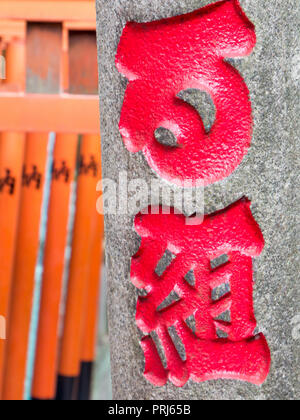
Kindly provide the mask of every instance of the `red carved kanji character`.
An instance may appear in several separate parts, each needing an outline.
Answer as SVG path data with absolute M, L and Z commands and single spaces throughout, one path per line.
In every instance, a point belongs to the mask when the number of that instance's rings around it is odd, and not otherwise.
M 243 199 L 224 210 L 205 217 L 201 225 L 187 226 L 185 216 L 176 214 L 171 208 L 171 214 L 163 214 L 162 209 L 156 214 L 140 214 L 136 216 L 135 225 L 137 233 L 142 237 L 141 247 L 132 260 L 131 277 L 133 284 L 148 294 L 138 298 L 136 319 L 138 326 L 145 335 L 141 342 L 146 358 L 145 377 L 154 384 L 160 386 L 164 385 L 168 379 L 177 386 L 183 386 L 189 378 L 197 382 L 218 378 L 243 380 L 256 384 L 262 384 L 268 375 L 270 364 L 270 354 L 267 342 L 262 334 L 256 333 L 256 323 L 253 307 L 253 278 L 252 259 L 260 254 L 264 246 L 263 236 L 251 213 L 249 200 Z M 151 335 L 155 331 L 165 352 L 166 367 L 162 362 Z M 170 328 L 175 328 L 186 355 L 180 355 L 180 350 L 173 340 Z M 194 328 L 190 327 L 194 320 Z
M 213 183 L 231 174 L 241 162 L 249 147 L 252 135 L 252 113 L 247 86 L 235 68 L 223 59 L 249 55 L 255 45 L 256 39 L 254 27 L 242 10 L 237 0 L 224 0 L 186 15 L 149 23 L 128 23 L 125 28 L 119 45 L 116 60 L 117 69 L 130 81 L 126 91 L 120 122 L 120 131 L 127 149 L 132 152 L 143 151 L 150 167 L 162 177 L 178 185 L 184 185 L 185 180 L 196 181 L 201 180 L 206 184 Z M 195 109 L 178 97 L 179 93 L 188 89 L 198 89 L 210 94 L 216 109 L 216 120 L 210 131 L 206 132 L 201 118 Z M 156 140 L 155 133 L 159 127 L 170 130 L 177 139 L 177 145 L 173 147 L 164 145 Z

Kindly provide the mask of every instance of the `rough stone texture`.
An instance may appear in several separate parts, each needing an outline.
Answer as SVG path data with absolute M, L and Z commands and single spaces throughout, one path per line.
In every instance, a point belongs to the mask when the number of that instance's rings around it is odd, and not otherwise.
M 205 209 L 207 213 L 223 208 L 245 195 L 252 201 L 252 211 L 263 232 L 266 244 L 263 254 L 254 263 L 256 285 L 254 295 L 256 317 L 261 331 L 266 335 L 272 354 L 272 368 L 268 379 L 262 387 L 235 381 L 213 381 L 202 384 L 189 383 L 180 390 L 171 384 L 161 388 L 155 388 L 143 378 L 144 356 L 139 344 L 140 335 L 135 324 L 135 314 L 137 293 L 130 281 L 130 258 L 137 251 L 140 241 L 133 229 L 134 213 L 127 216 L 106 216 L 106 225 L 108 284 L 108 304 L 110 332 L 113 392 L 115 399 L 236 399 L 300 399 L 299 336 L 295 323 L 299 322 L 300 307 L 299 288 L 299 225 L 299 196 L 297 186 L 299 179 L 299 110 L 300 52 L 299 35 L 300 25 L 299 0 L 240 0 L 241 5 L 256 27 L 258 42 L 252 56 L 232 61 L 244 77 L 251 93 L 255 126 L 251 149 L 237 170 L 228 178 L 207 188 L 205 192 Z M 99 81 L 100 95 L 103 166 L 103 176 L 117 181 L 120 171 L 128 170 L 130 179 L 143 178 L 148 181 L 155 176 L 141 154 L 130 154 L 124 146 L 118 130 L 119 117 L 127 81 L 117 72 L 114 62 L 117 47 L 122 30 L 127 21 L 150 21 L 189 12 L 211 3 L 206 0 L 97 0 L 98 37 L 100 77 Z M 150 203 L 141 202 L 141 208 Z

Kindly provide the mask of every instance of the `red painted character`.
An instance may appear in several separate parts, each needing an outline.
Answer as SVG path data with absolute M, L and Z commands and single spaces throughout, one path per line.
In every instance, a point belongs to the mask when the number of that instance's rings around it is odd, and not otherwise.
M 123 31 L 116 58 L 117 69 L 130 81 L 126 91 L 120 122 L 120 131 L 127 149 L 131 152 L 143 151 L 150 166 L 161 177 L 177 185 L 183 185 L 186 180 L 194 182 L 201 180 L 206 185 L 220 180 L 231 174 L 241 162 L 249 147 L 252 135 L 252 115 L 248 89 L 243 79 L 232 65 L 226 62 L 225 58 L 241 57 L 250 54 L 256 43 L 254 26 L 247 18 L 237 0 L 224 0 L 189 14 L 150 23 L 128 23 Z M 211 95 L 216 109 L 216 120 L 210 131 L 206 132 L 201 118 L 195 109 L 178 97 L 179 93 L 188 89 L 199 89 Z M 177 145 L 173 147 L 163 145 L 156 140 L 155 131 L 160 127 L 170 130 L 177 139 Z
M 270 353 L 265 337 L 256 332 L 256 323 L 253 307 L 253 277 L 252 259 L 262 252 L 264 245 L 264 240 L 261 232 L 251 213 L 249 200 L 243 199 L 224 210 L 205 217 L 202 225 L 192 226 L 186 224 L 186 218 L 171 211 L 171 215 L 163 214 L 161 207 L 158 214 L 140 214 L 136 216 L 135 225 L 137 233 L 142 237 L 141 247 L 132 260 L 131 277 L 133 284 L 145 292 L 138 298 L 136 319 L 138 326 L 145 335 L 141 343 L 146 358 L 145 377 L 156 386 L 163 386 L 169 379 L 175 386 L 183 386 L 189 379 L 198 382 L 215 379 L 234 379 L 246 381 L 256 384 L 262 384 L 268 375 L 270 364 Z M 151 333 L 156 333 L 164 350 L 167 365 L 163 365 Z M 180 349 L 173 342 L 175 330 L 184 348 L 180 356 Z

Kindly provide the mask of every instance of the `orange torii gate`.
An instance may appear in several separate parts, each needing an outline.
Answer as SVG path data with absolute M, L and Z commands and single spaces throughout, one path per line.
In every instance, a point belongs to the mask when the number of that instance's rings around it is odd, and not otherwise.
M 90 135 L 95 143 L 94 149 L 99 150 L 99 115 L 97 87 L 96 21 L 94 0 L 17 0 L 0 0 L 0 52 L 4 55 L 7 78 L 0 81 L 0 176 L 4 183 L 3 194 L 0 193 L 0 205 L 4 210 L 0 215 L 0 251 L 5 257 L 5 285 L 0 278 L 0 290 L 6 292 L 0 295 L 0 309 L 7 322 L 7 341 L 0 341 L 0 394 L 3 399 L 23 399 L 34 280 L 33 265 L 37 258 L 39 239 L 38 230 L 40 222 L 38 211 L 41 204 L 41 193 L 35 202 L 36 208 L 34 221 L 29 218 L 31 194 L 36 194 L 36 181 L 38 172 L 42 178 L 38 187 L 43 187 L 47 143 L 44 139 L 51 132 L 57 133 L 52 172 L 53 180 L 61 168 L 65 168 L 70 177 L 64 187 L 57 182 L 51 184 L 44 272 L 42 287 L 42 300 L 37 341 L 38 363 L 35 370 L 32 396 L 36 399 L 54 399 L 58 360 L 58 347 L 59 311 L 62 292 L 62 280 L 68 216 L 68 203 L 71 192 L 70 185 L 76 174 L 76 154 L 79 135 Z M 92 250 L 94 246 L 100 252 L 93 251 L 94 262 L 87 260 L 87 273 L 93 273 L 86 277 L 86 299 L 91 299 L 91 306 L 84 300 L 76 315 L 86 325 L 88 318 L 93 332 L 97 312 L 94 295 L 90 296 L 90 287 L 98 294 L 95 284 L 95 270 L 99 269 L 102 258 L 101 248 L 95 241 L 95 236 L 103 237 L 103 218 L 94 223 L 95 228 L 86 233 L 85 241 Z M 15 195 L 12 200 L 4 181 L 14 175 Z M 15 267 L 17 257 L 19 264 L 31 264 L 28 275 L 22 276 L 22 270 L 19 266 L 17 277 Z M 18 214 L 27 216 L 34 235 L 26 235 L 26 220 L 20 220 Z M 40 172 L 28 154 L 35 147 L 36 160 L 42 165 Z M 59 213 L 58 206 L 62 206 L 63 216 L 58 230 L 54 219 Z M 10 151 L 11 141 L 22 141 L 23 146 L 14 148 L 14 157 Z M 47 351 L 51 358 L 51 366 L 44 370 L 42 361 L 47 359 Z M 16 174 L 6 174 L 9 159 L 13 160 L 12 164 Z M 22 254 L 22 248 L 27 247 L 33 251 L 27 260 Z M 96 206 L 96 191 L 94 190 L 87 201 Z M 45 336 L 45 328 L 50 328 L 52 338 Z M 89 337 L 90 354 L 95 342 Z M 56 269 L 51 267 L 51 258 L 55 258 Z M 59 244 L 59 250 L 55 250 L 55 235 Z M 72 282 L 67 293 L 73 293 Z M 15 69 L 24 69 L 17 75 Z M 87 207 L 86 212 L 91 214 L 92 210 Z M 7 199 L 12 202 L 6 208 Z M 41 145 L 35 144 L 40 137 Z M 30 194 L 27 188 L 34 188 Z M 16 346 L 16 336 L 20 337 Z M 86 361 L 83 351 L 82 360 Z M 6 191 L 8 198 L 3 197 Z M 90 310 L 85 314 L 87 306 Z
M 70 81 L 68 56 L 70 52 L 70 33 L 81 31 L 95 31 L 96 27 L 95 6 L 93 0 L 78 1 L 74 0 L 53 0 L 49 1 L 29 0 L 8 1 L 2 0 L 0 4 L 0 36 L 3 44 L 7 44 L 14 39 L 26 39 L 28 26 L 35 23 L 43 31 L 42 27 L 47 23 L 58 24 L 61 28 L 60 41 L 60 48 L 56 50 L 60 64 L 59 77 L 61 82 L 59 92 L 46 92 L 33 94 L 25 91 L 21 88 L 16 89 L 15 82 L 1 89 L 0 102 L 0 131 L 51 131 L 63 133 L 76 133 L 99 134 L 99 126 L 98 95 L 69 94 Z M 58 42 L 55 36 L 55 29 L 50 30 L 48 26 L 47 41 L 47 50 L 53 54 L 54 44 Z M 26 56 L 30 61 L 29 66 L 33 69 L 42 65 L 41 60 L 38 56 Z M 86 50 L 84 58 L 89 54 Z M 47 51 L 43 51 L 45 56 Z

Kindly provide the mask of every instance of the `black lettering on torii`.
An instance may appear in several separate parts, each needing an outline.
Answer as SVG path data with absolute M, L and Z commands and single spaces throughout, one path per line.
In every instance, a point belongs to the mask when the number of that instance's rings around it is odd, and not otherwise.
M 31 173 L 27 173 L 26 170 L 26 166 L 25 164 L 23 168 L 22 181 L 22 185 L 27 187 L 31 186 L 32 181 L 33 182 L 35 183 L 35 187 L 37 190 L 40 189 L 42 180 L 42 173 L 38 172 L 37 166 L 36 165 L 32 165 L 32 171 Z
M 64 178 L 64 182 L 66 183 L 69 181 L 70 177 L 70 170 L 67 166 L 66 163 L 67 162 L 63 160 L 61 163 L 61 164 L 60 168 L 57 167 L 55 161 L 53 161 L 52 170 L 52 178 L 56 180 L 59 180 L 60 178 Z
M 87 165 L 85 162 L 85 158 L 82 154 L 80 157 L 79 168 L 79 173 L 80 175 L 84 174 L 86 175 L 92 172 L 93 176 L 96 177 L 98 172 L 98 166 L 95 157 L 96 156 L 90 155 L 90 161 Z
M 4 178 L 0 178 L 0 192 L 3 192 L 6 185 L 8 187 L 8 191 L 9 195 L 13 195 L 15 190 L 16 180 L 16 178 L 11 176 L 11 171 L 10 169 L 6 169 L 6 175 Z

